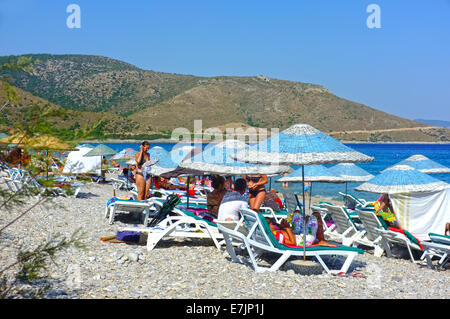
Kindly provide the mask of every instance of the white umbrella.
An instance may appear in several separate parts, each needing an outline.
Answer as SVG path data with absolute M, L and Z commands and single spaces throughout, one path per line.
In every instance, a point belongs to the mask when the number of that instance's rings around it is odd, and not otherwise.
M 438 163 L 421 154 L 418 154 L 411 156 L 395 165 L 407 165 L 412 167 L 422 172 L 427 174 L 431 174 L 450 173 L 450 168 L 449 168 Z
M 289 166 L 253 164 L 238 161 L 229 156 L 239 151 L 248 147 L 248 145 L 241 141 L 233 139 L 228 139 L 223 142 L 217 143 L 212 143 L 207 146 L 204 151 L 192 157 L 181 162 L 179 166 L 186 168 L 198 170 L 212 174 L 231 176 L 238 176 L 250 174 L 278 175 L 291 170 Z
M 232 156 L 238 160 L 246 162 L 267 164 L 290 165 L 302 165 L 302 190 L 304 190 L 304 165 L 341 163 L 364 162 L 373 161 L 374 158 L 356 151 L 346 146 L 337 140 L 307 124 L 296 124 L 276 135 L 271 137 Z M 305 253 L 303 258 L 306 259 L 306 245 L 304 246 Z M 303 191 L 303 204 L 305 201 L 305 196 Z M 304 238 L 306 238 L 306 226 L 305 228 Z
M 403 193 L 415 193 L 432 192 L 442 190 L 448 187 L 449 184 L 432 177 L 413 168 L 407 165 L 396 165 L 387 169 L 382 173 L 378 175 L 354 189 L 358 191 L 368 192 L 381 194 L 388 193 L 386 194 Z

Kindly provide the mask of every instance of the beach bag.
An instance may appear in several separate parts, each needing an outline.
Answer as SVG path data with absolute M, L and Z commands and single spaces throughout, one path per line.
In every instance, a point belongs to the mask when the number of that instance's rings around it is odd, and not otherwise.
M 138 243 L 140 238 L 140 234 L 139 232 L 127 231 L 118 231 L 116 234 L 116 239 L 121 241 L 128 242 Z
M 303 226 L 303 218 L 300 212 L 294 212 L 292 215 L 292 232 L 295 234 L 299 234 L 302 232 Z

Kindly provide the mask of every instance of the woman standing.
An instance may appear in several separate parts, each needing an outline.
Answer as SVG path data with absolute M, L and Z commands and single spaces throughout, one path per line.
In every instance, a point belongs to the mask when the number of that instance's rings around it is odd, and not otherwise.
M 149 142 L 145 141 L 140 145 L 140 151 L 136 155 L 136 171 L 135 175 L 137 190 L 138 188 L 138 193 L 137 200 L 145 200 L 147 199 L 151 181 L 151 178 L 145 179 L 144 176 L 143 167 L 142 167 L 144 163 L 150 160 L 150 156 L 148 152 L 150 146 Z
M 266 193 L 266 190 L 264 185 L 268 183 L 268 179 L 266 175 L 245 175 L 244 178 L 247 183 L 249 190 L 249 200 L 250 208 L 258 213 L 261 205 L 264 201 Z

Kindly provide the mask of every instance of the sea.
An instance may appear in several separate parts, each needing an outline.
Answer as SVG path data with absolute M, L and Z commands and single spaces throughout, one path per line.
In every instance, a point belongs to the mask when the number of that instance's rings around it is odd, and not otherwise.
M 363 144 L 365 143 L 357 144 L 344 144 L 357 151 L 365 154 L 374 157 L 374 161 L 366 163 L 354 163 L 374 175 L 378 175 L 383 170 L 415 154 L 421 154 L 438 163 L 445 166 L 450 167 L 450 144 Z M 355 191 L 354 188 L 362 183 L 352 183 L 342 184 L 316 182 L 312 184 L 312 196 L 317 196 L 326 199 L 333 199 L 338 200 L 342 199 L 338 192 L 345 192 L 347 186 L 347 191 L 357 197 L 370 201 L 378 200 L 379 194 L 368 193 Z M 274 181 L 280 177 L 272 177 L 267 186 L 278 191 L 283 191 L 301 193 L 301 183 L 289 183 L 288 188 L 283 188 L 281 184 Z M 103 143 L 116 151 L 120 151 L 125 148 L 131 148 L 138 151 L 140 147 L 140 143 Z M 152 142 L 150 147 L 159 146 L 169 151 L 176 145 L 172 143 L 155 143 Z M 450 184 L 450 174 L 433 174 L 432 177 L 446 182 Z M 295 170 L 300 166 L 290 166 Z M 329 167 L 334 165 L 323 165 Z M 89 143 L 95 146 L 95 143 Z M 208 145 L 204 143 L 203 147 Z

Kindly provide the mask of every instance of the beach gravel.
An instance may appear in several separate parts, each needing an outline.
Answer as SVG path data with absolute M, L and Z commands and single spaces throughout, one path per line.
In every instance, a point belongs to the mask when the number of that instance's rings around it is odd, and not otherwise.
M 59 233 L 69 238 L 79 227 L 82 233 L 82 243 L 87 247 L 83 249 L 72 247 L 59 252 L 55 257 L 55 263 L 49 263 L 45 282 L 53 285 L 44 298 L 87 298 L 91 299 L 106 298 L 185 298 L 189 299 L 204 298 L 244 298 L 255 299 L 278 298 L 283 299 L 310 298 L 376 298 L 397 299 L 417 298 L 421 299 L 438 298 L 450 298 L 450 268 L 439 271 L 427 268 L 425 261 L 414 265 L 407 257 L 399 258 L 375 257 L 368 247 L 365 254 L 356 257 L 348 273 L 360 276 L 335 276 L 318 271 L 299 273 L 298 267 L 290 267 L 289 262 L 276 272 L 256 273 L 248 266 L 231 262 L 227 252 L 217 250 L 212 241 L 203 239 L 164 239 L 149 253 L 144 244 L 109 243 L 100 241 L 101 237 L 114 236 L 118 228 L 126 223 L 138 223 L 129 216 L 119 216 L 114 224 L 110 225 L 103 215 L 107 200 L 112 197 L 113 189 L 110 184 L 101 185 L 89 183 L 81 190 L 79 198 L 56 197 L 46 205 L 34 209 L 0 234 L 1 270 L 15 260 L 18 248 L 33 248 L 53 234 Z M 2 213 L 1 226 L 5 224 L 20 214 L 21 209 Z M 260 263 L 269 265 L 274 256 L 267 255 Z M 125 191 L 118 191 L 116 195 L 126 195 Z M 341 264 L 339 259 L 327 261 Z

